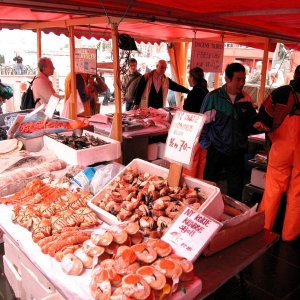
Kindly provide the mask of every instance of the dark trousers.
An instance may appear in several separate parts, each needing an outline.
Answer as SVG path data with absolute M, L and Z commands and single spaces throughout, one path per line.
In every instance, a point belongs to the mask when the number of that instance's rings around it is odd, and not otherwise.
M 217 151 L 212 145 L 208 150 L 206 158 L 206 163 L 204 171 L 204 179 L 210 181 L 217 182 L 220 178 L 220 173 L 224 168 L 226 173 L 227 189 L 227 195 L 235 199 L 240 201 L 242 199 L 242 195 L 244 180 L 244 151 L 240 150 L 232 155 L 226 155 Z
M 133 106 L 133 102 L 126 101 L 126 111 L 127 111 L 131 110 Z

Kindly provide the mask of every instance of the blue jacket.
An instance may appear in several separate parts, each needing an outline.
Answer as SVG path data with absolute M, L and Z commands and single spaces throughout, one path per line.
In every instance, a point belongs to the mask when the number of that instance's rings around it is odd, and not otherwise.
M 225 89 L 225 85 L 213 91 L 208 94 L 205 99 L 200 112 L 205 114 L 206 118 L 206 122 L 201 133 L 200 142 L 202 148 L 208 148 L 212 145 L 216 150 L 227 155 L 232 155 L 238 151 L 247 149 L 247 138 L 249 134 L 257 132 L 253 127 L 253 124 L 256 120 L 257 114 L 251 98 L 247 93 L 243 92 L 237 95 L 234 104 L 231 102 L 230 98 Z

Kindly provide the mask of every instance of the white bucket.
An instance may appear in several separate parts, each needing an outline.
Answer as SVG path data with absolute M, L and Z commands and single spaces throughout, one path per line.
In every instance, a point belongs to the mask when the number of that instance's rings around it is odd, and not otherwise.
M 150 161 L 155 160 L 157 159 L 158 151 L 158 144 L 156 143 L 152 143 L 154 144 L 150 144 L 148 145 L 147 160 Z

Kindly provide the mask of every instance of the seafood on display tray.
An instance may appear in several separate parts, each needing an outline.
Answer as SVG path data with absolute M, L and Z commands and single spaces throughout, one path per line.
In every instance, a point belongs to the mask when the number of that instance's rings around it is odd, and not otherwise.
M 35 243 L 41 239 L 59 233 L 65 228 L 73 227 L 88 228 L 99 224 L 100 223 L 95 213 L 87 206 L 87 201 L 93 196 L 88 192 L 84 191 L 78 192 L 71 192 L 65 188 L 59 188 L 50 186 L 39 179 L 35 179 L 22 190 L 11 196 L 4 198 L 0 198 L 0 203 L 7 204 L 7 203 L 16 204 L 13 208 L 13 214 L 12 218 L 14 222 L 26 228 L 32 232 L 32 238 Z
M 186 259 L 174 254 L 171 246 L 163 240 L 155 239 L 147 239 L 140 233 L 138 223 L 124 223 L 120 225 L 108 226 L 104 224 L 98 229 L 85 231 L 73 229 L 63 229 L 61 233 L 52 237 L 46 237 L 37 242 L 43 253 L 51 255 L 58 261 L 60 261 L 62 270 L 67 274 L 78 276 L 82 274 L 85 269 L 92 269 L 92 275 L 90 285 L 90 292 L 95 299 L 119 299 L 123 294 L 124 299 L 145 299 L 151 296 L 151 299 L 163 299 L 164 295 L 173 294 L 181 286 L 186 282 L 194 279 L 193 264 Z
M 168 186 L 166 177 L 154 175 L 139 172 L 137 168 L 128 167 L 122 176 L 117 176 L 104 190 L 100 196 L 92 199 L 92 204 L 104 210 L 117 217 L 119 221 L 139 222 L 140 228 L 144 233 L 154 237 L 160 237 L 169 226 L 185 205 L 191 205 L 193 208 L 197 209 L 204 203 L 208 196 L 200 187 L 189 187 L 185 184 L 181 187 L 172 187 Z

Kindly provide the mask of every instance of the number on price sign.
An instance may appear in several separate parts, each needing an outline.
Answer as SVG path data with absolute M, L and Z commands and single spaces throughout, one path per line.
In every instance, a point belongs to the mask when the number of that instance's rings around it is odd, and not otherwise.
M 165 158 L 171 161 L 180 163 L 187 167 L 190 167 L 192 160 L 194 147 L 198 142 L 200 133 L 204 124 L 205 116 L 201 114 L 192 113 L 183 111 L 177 111 L 174 117 L 169 131 L 168 136 L 166 143 Z

